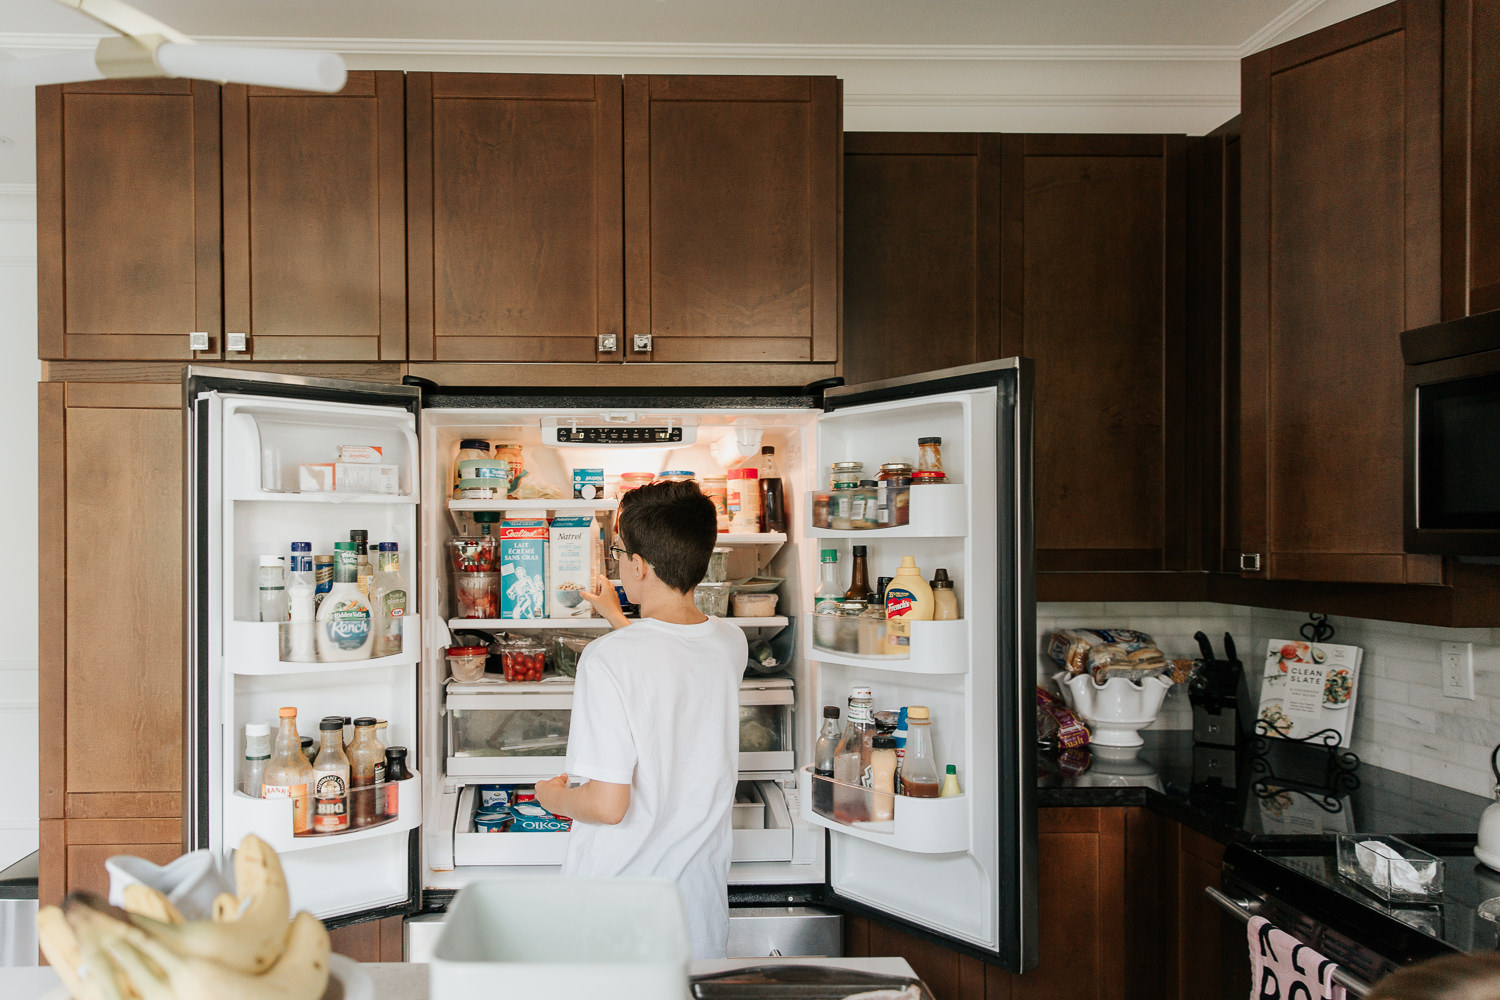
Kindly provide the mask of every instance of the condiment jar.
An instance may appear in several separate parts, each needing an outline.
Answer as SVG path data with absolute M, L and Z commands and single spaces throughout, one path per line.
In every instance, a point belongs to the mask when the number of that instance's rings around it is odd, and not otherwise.
M 871 529 L 881 527 L 878 515 L 878 495 L 877 480 L 862 480 L 853 494 L 853 507 L 850 518 L 852 529 Z
M 460 473 L 460 463 L 467 461 L 482 460 L 487 460 L 491 458 L 489 442 L 478 439 L 466 439 L 461 441 L 459 449 L 455 457 L 452 497 L 456 499 L 463 499 L 463 493 L 459 484 L 462 477 Z
M 943 472 L 941 445 L 942 441 L 941 437 L 935 436 L 920 437 L 918 441 L 920 452 L 916 472 Z
M 855 495 L 858 490 L 854 487 L 833 490 L 830 495 L 829 512 L 829 520 L 831 528 L 837 530 L 851 530 L 853 526 L 853 512 Z
M 701 482 L 701 490 L 713 503 L 715 508 L 718 528 L 718 533 L 728 533 L 730 525 L 730 516 L 728 508 L 727 476 L 707 476 Z
M 834 462 L 831 468 L 830 481 L 830 489 L 835 490 L 856 488 L 862 478 L 863 468 L 863 463 L 855 461 Z
M 691 470 L 668 470 L 660 473 L 654 480 L 660 482 L 664 481 L 671 482 L 683 482 L 692 481 L 696 478 L 695 473 Z
M 648 485 L 654 481 L 656 477 L 654 473 L 636 472 L 621 473 L 619 480 L 619 493 L 621 497 L 630 491 L 642 486 Z
M 940 567 L 935 572 L 935 576 L 930 582 L 934 603 L 933 620 L 956 620 L 960 617 L 953 583 L 946 569 Z
M 909 488 L 912 482 L 913 469 L 910 464 L 900 461 L 884 463 L 877 478 L 877 508 L 876 519 L 880 527 L 908 525 L 910 520 L 909 503 Z
M 887 653 L 886 644 L 887 621 L 884 601 L 874 600 L 868 604 L 858 620 L 857 627 L 858 638 L 857 645 L 857 655 L 883 655 Z

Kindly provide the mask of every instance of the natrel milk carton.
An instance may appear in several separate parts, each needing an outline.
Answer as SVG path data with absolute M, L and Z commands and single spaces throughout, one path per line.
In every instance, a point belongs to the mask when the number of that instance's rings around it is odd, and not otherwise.
M 546 617 L 546 574 L 549 527 L 546 518 L 514 519 L 502 521 L 498 529 L 501 582 L 501 619 L 533 619 Z
M 549 618 L 584 618 L 592 616 L 592 606 L 582 598 L 582 591 L 590 589 L 595 562 L 594 545 L 598 534 L 593 515 L 554 516 L 550 524 L 549 581 Z

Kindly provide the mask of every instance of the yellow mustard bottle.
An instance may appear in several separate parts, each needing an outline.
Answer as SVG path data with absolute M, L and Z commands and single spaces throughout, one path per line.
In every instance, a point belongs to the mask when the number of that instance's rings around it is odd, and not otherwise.
M 904 556 L 895 577 L 886 589 L 887 641 L 887 654 L 901 655 L 909 653 L 912 620 L 933 620 L 935 607 L 931 588 L 916 565 L 913 556 Z

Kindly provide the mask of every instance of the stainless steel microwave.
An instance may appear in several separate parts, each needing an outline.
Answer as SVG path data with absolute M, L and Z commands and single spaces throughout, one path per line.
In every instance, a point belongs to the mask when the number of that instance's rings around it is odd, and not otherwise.
M 1402 333 L 1405 367 L 1405 547 L 1408 552 L 1500 556 L 1500 314 L 1499 310 Z

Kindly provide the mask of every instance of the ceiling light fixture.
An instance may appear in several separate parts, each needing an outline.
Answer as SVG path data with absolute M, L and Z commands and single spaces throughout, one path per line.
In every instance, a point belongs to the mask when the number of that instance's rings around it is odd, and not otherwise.
M 10 61 L 0 65 L 0 84 L 16 86 L 53 84 L 115 78 L 180 77 L 332 93 L 343 88 L 347 73 L 338 53 L 201 44 L 120 0 L 54 0 L 88 16 L 119 33 L 123 37 L 102 39 L 92 52 L 72 52 L 41 58 Z

